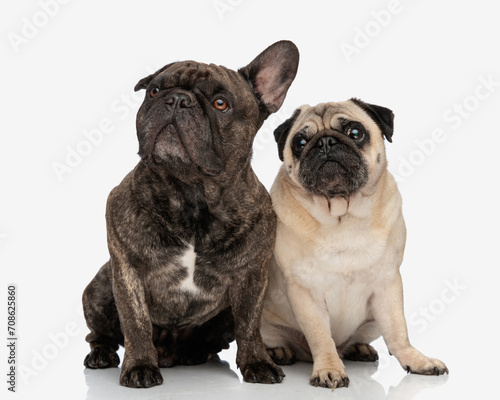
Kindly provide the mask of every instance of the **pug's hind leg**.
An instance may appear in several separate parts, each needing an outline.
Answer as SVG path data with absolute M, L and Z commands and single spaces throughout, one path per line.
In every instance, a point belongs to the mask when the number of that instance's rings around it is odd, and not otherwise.
M 379 359 L 377 351 L 369 344 L 380 336 L 380 331 L 375 321 L 373 319 L 367 321 L 360 326 L 355 333 L 346 347 L 341 352 L 341 358 L 352 361 L 359 361 L 374 362 Z
M 370 345 L 365 343 L 357 343 L 350 346 L 342 352 L 342 358 L 346 360 L 355 361 L 360 361 L 373 362 L 379 359 L 377 351 Z
M 268 314 L 267 310 L 264 310 L 261 325 L 261 335 L 267 352 L 276 365 L 289 365 L 294 363 L 296 359 L 294 353 L 287 344 L 288 340 L 282 327 L 273 323 L 269 322 L 267 318 Z
M 282 347 L 266 348 L 267 351 L 272 360 L 278 365 L 289 365 L 294 364 L 296 360 L 294 352 L 287 346 Z
M 85 289 L 82 299 L 85 319 L 90 331 L 86 338 L 90 345 L 91 351 L 85 358 L 84 363 L 85 367 L 95 369 L 99 369 L 113 367 L 118 367 L 120 360 L 116 352 L 120 344 L 123 345 L 124 339 L 120 328 L 120 324 L 112 290 L 110 277 L 111 272 L 109 262 L 102 267 L 94 278 Z

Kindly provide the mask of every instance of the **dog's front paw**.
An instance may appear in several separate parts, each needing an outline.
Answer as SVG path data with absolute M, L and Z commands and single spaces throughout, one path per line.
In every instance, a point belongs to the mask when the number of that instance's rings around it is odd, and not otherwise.
M 243 377 L 246 382 L 255 383 L 281 383 L 285 375 L 280 367 L 272 363 L 265 361 L 258 361 L 260 362 L 251 363 L 244 366 L 241 370 Z
M 117 367 L 120 361 L 118 355 L 115 350 L 108 346 L 104 345 L 102 346 L 98 346 L 92 349 L 90 353 L 85 357 L 84 363 L 85 367 L 93 369 L 100 369 L 113 367 Z
M 278 365 L 290 365 L 295 362 L 295 358 L 294 354 L 290 348 L 286 347 L 276 347 L 274 348 L 266 348 L 267 352 L 273 361 Z
M 348 377 L 344 369 L 340 370 L 338 369 L 332 368 L 330 369 L 322 369 L 317 371 L 313 371 L 313 373 L 310 379 L 310 383 L 312 386 L 329 388 L 333 389 L 343 387 L 348 387 L 350 382 Z
M 124 386 L 136 388 L 148 388 L 154 386 L 159 385 L 163 383 L 163 379 L 161 374 L 159 368 L 154 366 L 136 366 L 126 369 L 122 369 L 120 380 L 120 384 Z
M 441 375 L 450 373 L 447 367 L 442 361 L 437 359 L 431 358 L 424 355 L 415 349 L 411 348 L 398 357 L 397 356 L 398 360 L 403 368 L 409 373 L 424 375 Z
M 403 368 L 409 373 L 424 375 L 437 375 L 437 376 L 450 373 L 446 365 L 440 360 L 431 358 L 425 357 L 425 360 L 420 360 L 416 362 L 409 364 L 403 365 Z

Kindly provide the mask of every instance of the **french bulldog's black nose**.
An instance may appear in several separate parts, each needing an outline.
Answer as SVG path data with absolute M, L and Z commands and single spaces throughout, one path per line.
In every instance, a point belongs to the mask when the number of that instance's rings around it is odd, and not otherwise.
M 337 140 L 333 137 L 329 136 L 326 136 L 321 138 L 317 141 L 316 145 L 320 150 L 326 154 L 337 144 Z
M 173 92 L 175 93 L 170 93 L 166 98 L 165 100 L 168 105 L 172 106 L 174 109 L 178 107 L 183 108 L 189 108 L 193 107 L 193 102 L 191 98 L 187 94 L 183 93 L 179 93 Z

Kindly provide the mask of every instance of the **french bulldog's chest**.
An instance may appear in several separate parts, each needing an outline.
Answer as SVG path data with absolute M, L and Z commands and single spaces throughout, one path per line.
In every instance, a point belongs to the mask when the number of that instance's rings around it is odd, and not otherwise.
M 118 232 L 128 251 L 132 266 L 143 283 L 145 298 L 151 320 L 157 326 L 179 328 L 202 324 L 229 306 L 229 290 L 237 277 L 246 275 L 248 263 L 255 262 L 255 241 L 250 237 L 260 237 L 257 232 L 272 232 L 272 222 L 262 218 L 266 209 L 263 205 L 256 206 L 251 202 L 250 191 L 254 188 L 247 184 L 237 192 L 228 190 L 216 201 L 211 201 L 205 190 L 198 187 L 185 185 L 180 189 L 171 184 L 169 192 L 162 188 L 170 182 L 163 182 L 154 186 L 140 174 L 134 178 L 133 197 L 126 192 L 123 197 L 130 199 L 124 204 L 112 202 L 108 218 L 112 225 L 127 219 L 127 226 L 133 226 L 137 229 L 123 229 Z M 117 234 L 110 228 L 111 235 Z M 262 191 L 263 200 L 266 194 Z
M 196 252 L 193 243 L 187 243 L 185 248 L 174 251 L 171 260 L 161 265 L 156 266 L 146 277 L 144 284 L 146 297 L 152 322 L 156 325 L 165 327 L 170 326 L 180 327 L 198 323 L 202 320 L 207 320 L 226 307 L 228 303 L 227 292 L 230 282 L 230 274 L 217 269 L 213 262 L 209 260 L 204 252 Z

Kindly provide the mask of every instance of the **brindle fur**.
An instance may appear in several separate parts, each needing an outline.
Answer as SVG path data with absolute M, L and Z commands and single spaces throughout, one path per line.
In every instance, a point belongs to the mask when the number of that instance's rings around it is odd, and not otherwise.
M 259 55 L 251 64 L 237 72 L 220 66 L 189 62 L 170 64 L 139 82 L 135 90 L 147 89 L 146 98 L 138 113 L 137 124 L 141 161 L 108 196 L 106 215 L 110 258 L 84 291 L 83 302 L 86 321 L 91 333 L 86 337 L 92 350 L 84 361 L 88 368 L 115 367 L 119 362 L 116 352 L 119 344 L 125 347 L 120 384 L 133 387 L 148 387 L 163 383 L 159 367 L 203 363 L 230 343 L 235 337 L 238 345 L 237 363 L 246 381 L 266 383 L 281 382 L 284 374 L 272 361 L 264 348 L 259 330 L 260 318 L 267 281 L 267 268 L 274 246 L 276 219 L 268 193 L 255 175 L 250 165 L 253 138 L 267 116 L 279 109 L 297 70 L 299 52 L 291 42 L 278 42 Z M 189 275 L 180 258 L 191 248 L 196 254 L 193 281 L 197 291 L 184 290 L 179 284 Z M 222 92 L 231 107 L 226 114 L 214 109 L 212 103 Z M 150 96 L 150 88 L 156 84 L 161 90 L 155 97 Z M 172 105 L 174 95 L 183 99 L 184 103 Z

